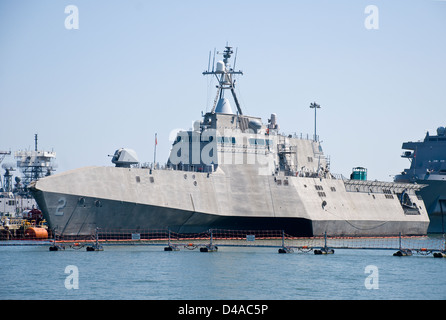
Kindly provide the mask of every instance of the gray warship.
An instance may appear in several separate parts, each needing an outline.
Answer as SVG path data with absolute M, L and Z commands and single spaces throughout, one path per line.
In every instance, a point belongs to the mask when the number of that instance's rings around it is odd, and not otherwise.
M 428 229 L 428 233 L 445 233 L 446 197 L 446 128 L 441 126 L 437 128 L 437 135 L 430 135 L 428 131 L 423 141 L 413 142 L 404 142 L 402 146 L 403 152 L 402 157 L 408 159 L 411 163 L 410 168 L 406 169 L 394 178 L 395 182 L 422 184 L 427 186 L 421 189 L 419 193 L 423 199 L 430 218 L 430 224 Z
M 218 83 L 216 96 L 209 111 L 202 115 L 202 119 L 194 122 L 193 128 L 177 132 L 166 165 L 141 167 L 135 151 L 123 148 L 117 150 L 111 160 L 116 166 L 88 167 L 71 170 L 32 182 L 31 190 L 50 227 L 59 235 L 79 236 L 92 234 L 96 228 L 118 232 L 142 232 L 155 229 L 166 229 L 182 233 L 196 233 L 214 229 L 251 230 L 281 230 L 292 236 L 311 236 L 327 234 L 333 236 L 358 235 L 362 236 L 389 235 L 425 235 L 430 221 L 424 203 L 416 194 L 421 185 L 374 181 L 368 181 L 363 178 L 348 179 L 332 173 L 317 136 L 309 137 L 279 133 L 278 117 L 273 112 L 267 123 L 263 123 L 261 118 L 244 114 L 235 91 L 235 77 L 244 73 L 230 64 L 233 48 L 227 45 L 222 53 L 224 59 L 211 64 L 211 53 L 207 70 L 202 74 L 215 77 Z M 237 109 L 233 112 L 230 100 Z

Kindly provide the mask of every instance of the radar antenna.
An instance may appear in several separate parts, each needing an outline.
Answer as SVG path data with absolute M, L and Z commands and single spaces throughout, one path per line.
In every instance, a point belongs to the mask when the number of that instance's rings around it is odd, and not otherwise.
M 216 108 L 218 99 L 222 99 L 224 95 L 224 90 L 230 90 L 237 108 L 239 115 L 243 115 L 240 104 L 237 97 L 234 89 L 235 87 L 235 80 L 233 80 L 233 76 L 238 74 L 243 75 L 243 73 L 241 70 L 237 71 L 230 67 L 229 60 L 234 52 L 230 46 L 226 45 L 224 52 L 216 52 L 223 55 L 223 61 L 218 61 L 216 68 L 214 68 L 215 56 L 215 49 L 214 52 L 214 56 L 212 68 L 212 72 L 210 69 L 208 64 L 208 70 L 202 73 L 204 75 L 215 75 L 219 84 L 217 86 L 217 94 L 215 99 L 211 113 L 215 113 Z M 234 68 L 237 54 L 237 48 L 234 63 Z M 209 63 L 210 61 L 210 55 L 209 57 Z

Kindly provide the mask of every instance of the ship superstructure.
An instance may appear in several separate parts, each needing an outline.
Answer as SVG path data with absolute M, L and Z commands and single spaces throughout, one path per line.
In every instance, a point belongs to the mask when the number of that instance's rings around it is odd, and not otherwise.
M 218 82 L 216 97 L 210 111 L 205 113 L 202 119 L 195 122 L 192 129 L 178 132 L 166 164 L 162 169 L 135 166 L 137 157 L 132 150 L 119 149 L 113 157 L 116 167 L 86 167 L 57 174 L 32 183 L 32 191 L 49 224 L 59 235 L 76 235 L 91 234 L 95 228 L 117 232 L 128 230 L 169 229 L 176 232 L 189 233 L 201 232 L 209 229 L 280 230 L 294 236 L 328 235 L 370 235 L 425 234 L 429 221 L 423 202 L 414 193 L 423 186 L 361 180 L 348 180 L 339 175 L 332 174 L 320 143 L 316 136 L 312 139 L 302 136 L 279 133 L 278 116 L 273 113 L 265 125 L 259 117 L 245 115 L 235 93 L 235 76 L 244 74 L 234 69 L 229 62 L 234 50 L 227 45 L 222 55 L 224 59 L 202 74 L 215 76 Z M 235 104 L 235 112 L 231 106 L 229 96 Z M 129 164 L 124 163 L 127 156 Z
M 427 186 L 419 191 L 419 192 L 425 203 L 430 218 L 429 233 L 445 233 L 446 221 L 445 217 L 446 213 L 446 128 L 441 126 L 437 128 L 437 135 L 430 135 L 428 131 L 423 141 L 411 142 L 404 142 L 402 146 L 403 152 L 402 157 L 408 159 L 411 163 L 410 168 L 406 169 L 400 174 L 395 176 L 395 182 L 422 184 Z

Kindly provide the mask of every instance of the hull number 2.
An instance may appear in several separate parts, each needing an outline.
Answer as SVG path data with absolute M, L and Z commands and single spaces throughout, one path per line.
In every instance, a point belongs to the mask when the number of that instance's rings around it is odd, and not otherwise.
M 58 205 L 56 209 L 55 215 L 60 216 L 62 216 L 64 214 L 63 209 L 65 208 L 66 204 L 66 199 L 64 197 L 60 197 L 58 201 Z

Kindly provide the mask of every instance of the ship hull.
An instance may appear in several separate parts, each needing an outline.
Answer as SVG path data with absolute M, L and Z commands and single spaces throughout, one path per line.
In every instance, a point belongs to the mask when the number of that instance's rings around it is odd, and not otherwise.
M 157 230 L 168 230 L 180 233 L 201 233 L 213 229 L 242 230 L 260 231 L 265 230 L 282 230 L 287 234 L 294 236 L 313 236 L 312 220 L 301 218 L 288 218 L 237 216 L 224 216 L 165 207 L 119 201 L 114 200 L 83 197 L 56 193 L 48 193 L 36 191 L 34 195 L 40 207 L 44 208 L 44 216 L 50 223 L 50 227 L 59 234 L 67 236 L 93 235 L 97 227 L 104 233 L 123 234 L 129 234 L 133 232 L 147 232 Z M 57 209 L 62 203 L 64 208 Z M 83 203 L 79 204 L 80 197 Z M 58 201 L 64 198 L 63 202 Z
M 214 229 L 261 231 L 265 230 L 280 230 L 291 236 L 301 237 L 318 236 L 326 233 L 333 236 L 386 236 L 402 234 L 409 235 L 421 235 L 426 233 L 427 223 L 422 221 L 418 223 L 410 221 L 368 220 L 314 220 L 296 217 L 278 217 L 234 216 L 224 216 L 192 211 L 105 199 L 83 197 L 54 193 L 33 192 L 39 205 L 43 210 L 45 219 L 50 220 L 50 227 L 59 234 L 66 236 L 93 235 L 97 227 L 104 233 L 112 233 L 116 235 L 123 235 L 135 232 L 147 232 L 155 230 L 169 230 L 180 233 L 199 233 Z M 64 199 L 63 208 L 58 209 L 61 205 L 60 199 Z M 84 203 L 79 204 L 79 198 L 83 199 Z
M 445 219 L 446 211 L 446 180 L 420 180 L 416 183 L 422 184 L 426 184 L 428 186 L 420 190 L 420 194 L 424 201 L 430 218 L 430 222 L 428 230 L 428 233 L 444 233 L 446 229 L 446 223 Z
M 397 176 L 395 180 L 396 182 L 413 183 L 427 185 L 418 192 L 423 200 L 427 210 L 429 216 L 430 222 L 428 229 L 428 233 L 444 233 L 446 229 L 446 180 L 436 180 L 432 179 L 409 181 L 403 176 Z
M 429 221 L 426 210 L 414 194 L 410 196 L 419 203 L 415 214 L 405 212 L 396 196 L 384 194 L 380 185 L 374 182 L 352 182 L 348 184 L 342 180 L 259 175 L 253 172 L 255 167 L 240 169 L 228 166 L 213 174 L 167 170 L 129 169 L 106 167 L 83 168 L 39 180 L 30 188 L 46 219 L 57 234 L 73 236 L 93 234 L 96 228 L 109 232 L 133 232 L 139 230 L 167 229 L 182 233 L 196 233 L 214 229 L 249 230 L 282 230 L 291 236 L 319 236 L 326 233 L 331 236 L 367 236 L 418 235 L 426 234 Z

